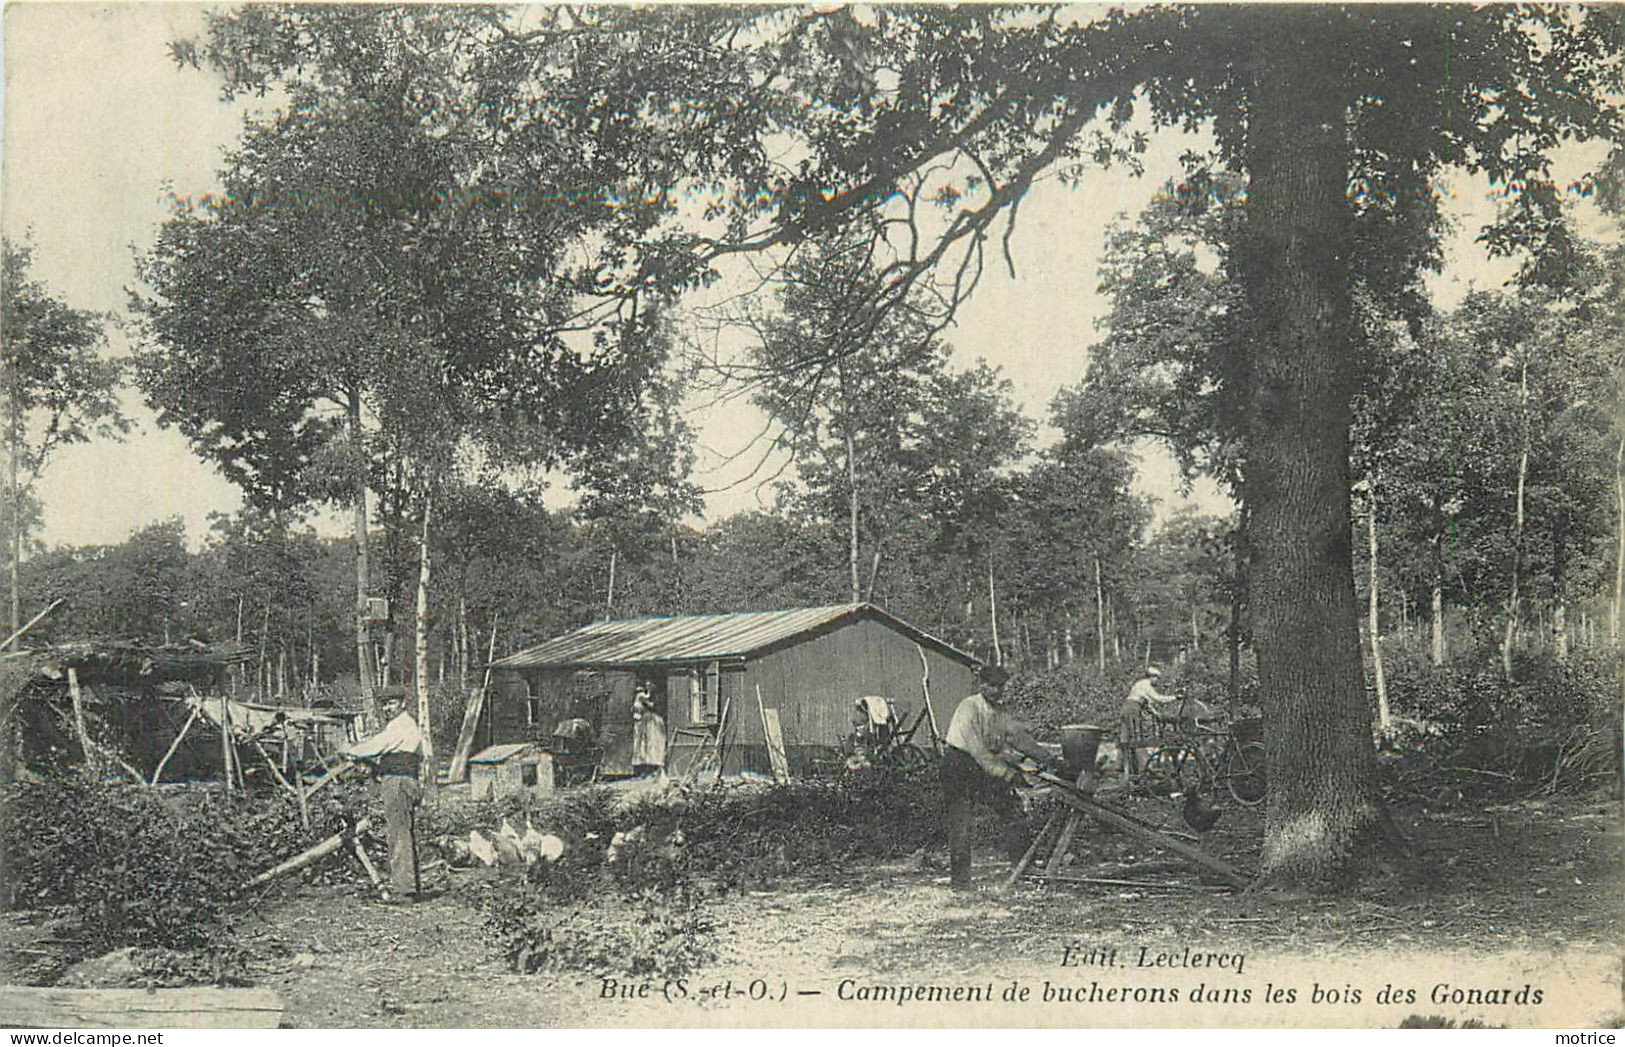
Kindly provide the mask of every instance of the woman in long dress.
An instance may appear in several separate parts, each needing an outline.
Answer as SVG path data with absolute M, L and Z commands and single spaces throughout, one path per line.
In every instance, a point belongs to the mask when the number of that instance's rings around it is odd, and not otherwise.
M 659 773 L 664 765 L 666 742 L 665 718 L 654 696 L 652 686 L 646 681 L 639 681 L 632 706 L 633 732 L 632 761 L 634 775 L 641 777 Z

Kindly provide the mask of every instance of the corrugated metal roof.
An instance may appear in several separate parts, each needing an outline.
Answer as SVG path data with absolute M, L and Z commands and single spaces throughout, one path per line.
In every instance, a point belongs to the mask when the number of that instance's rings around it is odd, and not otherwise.
M 625 668 L 666 663 L 699 662 L 740 658 L 853 615 L 880 620 L 917 640 L 973 664 L 976 659 L 884 612 L 874 605 L 860 603 L 771 611 L 642 618 L 595 623 L 491 663 L 497 669 L 570 668 Z

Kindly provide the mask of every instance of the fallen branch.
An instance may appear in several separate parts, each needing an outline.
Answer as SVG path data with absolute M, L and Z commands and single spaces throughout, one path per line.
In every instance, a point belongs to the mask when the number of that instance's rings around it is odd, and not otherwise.
M 1155 881 L 1144 881 L 1059 874 L 1052 875 L 1035 871 L 1027 874 L 1034 877 L 1043 876 L 1047 880 L 1074 884 L 1156 890 L 1180 890 L 1204 892 L 1227 891 L 1230 887 L 1222 885 Z
M 9 648 L 43 619 L 66 602 L 66 598 L 58 598 L 22 626 L 14 631 L 4 642 L 0 644 L 0 648 Z

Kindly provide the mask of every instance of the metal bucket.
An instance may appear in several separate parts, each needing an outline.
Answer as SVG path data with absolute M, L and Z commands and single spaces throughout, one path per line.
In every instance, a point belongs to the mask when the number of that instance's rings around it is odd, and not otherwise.
M 1098 749 L 1105 732 L 1104 728 L 1089 724 L 1076 724 L 1061 726 L 1062 760 L 1067 777 L 1076 780 L 1082 775 L 1094 776 Z

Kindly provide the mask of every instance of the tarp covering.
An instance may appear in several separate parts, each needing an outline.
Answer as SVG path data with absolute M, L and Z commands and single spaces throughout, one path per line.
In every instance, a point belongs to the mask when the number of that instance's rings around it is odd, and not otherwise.
M 237 701 L 224 696 L 202 696 L 193 694 L 183 700 L 187 705 L 200 710 L 202 716 L 218 727 L 224 724 L 228 714 L 233 732 L 238 735 L 250 735 L 263 733 L 284 724 L 302 727 L 329 726 L 348 726 L 350 716 L 329 711 L 305 707 L 283 706 L 271 706 Z

